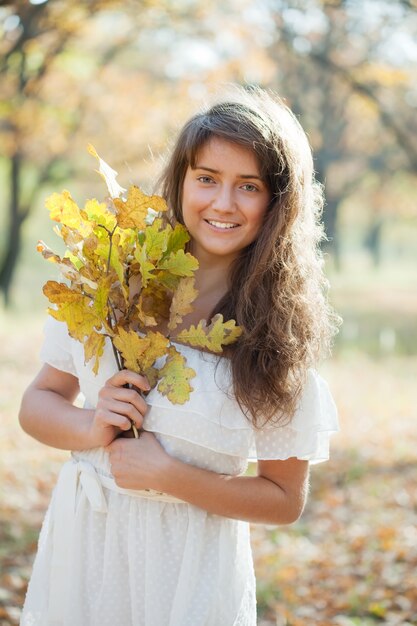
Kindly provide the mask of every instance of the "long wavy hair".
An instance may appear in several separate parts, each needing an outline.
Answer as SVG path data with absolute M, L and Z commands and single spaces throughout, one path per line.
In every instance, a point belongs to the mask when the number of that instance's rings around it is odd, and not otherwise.
M 236 88 L 228 97 L 211 105 L 188 120 L 180 132 L 160 180 L 162 194 L 168 202 L 171 221 L 183 223 L 182 208 L 183 183 L 188 166 L 194 167 L 199 150 L 214 136 L 251 149 L 256 156 L 262 176 L 270 191 L 271 199 L 258 238 L 241 252 L 231 267 L 228 292 L 216 305 L 211 314 L 222 313 L 225 319 L 235 319 L 243 331 L 241 339 L 229 349 L 234 394 L 241 408 L 257 427 L 269 422 L 287 424 L 294 415 L 307 370 L 329 351 L 339 320 L 328 304 L 326 295 L 328 284 L 323 272 L 323 260 L 319 245 L 325 234 L 320 219 L 323 203 L 322 187 L 314 178 L 312 154 L 306 135 L 295 117 L 281 99 L 263 90 Z

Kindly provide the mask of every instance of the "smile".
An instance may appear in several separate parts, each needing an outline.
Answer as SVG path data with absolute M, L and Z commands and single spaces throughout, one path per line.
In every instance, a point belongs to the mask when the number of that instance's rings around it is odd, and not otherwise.
M 217 228 L 224 229 L 230 229 L 235 228 L 239 226 L 239 224 L 223 222 L 219 222 L 214 220 L 204 220 L 209 224 Z

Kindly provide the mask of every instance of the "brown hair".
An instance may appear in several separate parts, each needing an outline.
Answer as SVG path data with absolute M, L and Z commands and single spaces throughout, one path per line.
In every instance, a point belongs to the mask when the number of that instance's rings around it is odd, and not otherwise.
M 228 292 L 217 304 L 211 315 L 222 313 L 225 319 L 234 318 L 244 331 L 240 339 L 230 350 L 234 394 L 243 411 L 250 414 L 255 425 L 262 425 L 271 419 L 286 424 L 293 416 L 308 367 L 313 366 L 322 354 L 329 349 L 338 321 L 324 296 L 328 285 L 323 273 L 323 262 L 318 243 L 325 237 L 319 219 L 322 208 L 322 188 L 314 179 L 312 155 L 306 135 L 295 117 L 282 100 L 263 90 L 235 88 L 232 97 L 217 103 L 192 117 L 184 126 L 177 139 L 169 161 L 161 178 L 162 192 L 168 203 L 173 220 L 182 223 L 182 193 L 184 179 L 188 166 L 194 167 L 199 150 L 211 137 L 219 137 L 251 149 L 257 157 L 261 174 L 271 193 L 271 200 L 258 238 L 242 251 L 231 267 Z

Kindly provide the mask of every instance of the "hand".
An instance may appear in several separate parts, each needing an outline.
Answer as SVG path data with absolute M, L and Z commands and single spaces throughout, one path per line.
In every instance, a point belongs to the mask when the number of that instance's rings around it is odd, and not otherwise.
M 169 471 L 171 458 L 165 451 L 152 433 L 143 430 L 139 439 L 125 438 L 119 438 L 115 440 L 106 448 L 109 454 L 109 458 L 113 475 L 118 486 L 129 489 L 153 489 L 159 491 L 163 491 L 164 478 Z
M 139 430 L 142 426 L 143 418 L 147 409 L 146 403 L 139 391 L 149 391 L 150 387 L 147 378 L 129 370 L 122 370 L 106 381 L 105 385 L 101 388 L 89 433 L 89 437 L 92 443 L 93 447 L 106 446 L 111 442 L 122 432 L 130 430 L 132 421 Z M 130 384 L 133 388 L 124 388 L 125 384 Z

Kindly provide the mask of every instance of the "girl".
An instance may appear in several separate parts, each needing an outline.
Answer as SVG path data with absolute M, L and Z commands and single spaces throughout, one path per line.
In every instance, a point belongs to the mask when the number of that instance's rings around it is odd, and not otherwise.
M 147 379 L 130 371 L 116 372 L 113 354 L 108 344 L 97 378 L 85 364 L 82 345 L 70 338 L 64 324 L 48 318 L 41 356 L 45 364 L 24 395 L 20 415 L 22 429 L 43 443 L 74 452 L 62 469 L 44 524 L 21 622 L 25 626 L 256 626 L 255 584 L 248 523 L 290 524 L 299 518 L 307 497 L 309 463 L 327 460 L 329 434 L 337 429 L 336 410 L 327 386 L 312 367 L 334 333 L 335 321 L 323 294 L 322 262 L 317 245 L 323 234 L 318 221 L 322 196 L 313 176 L 311 152 L 304 132 L 284 103 L 261 90 L 236 90 L 232 97 L 192 117 L 182 129 L 162 178 L 162 192 L 170 207 L 172 223 L 181 222 L 191 232 L 190 251 L 198 258 L 197 287 L 199 294 L 193 312 L 183 319 L 183 328 L 221 312 L 225 319 L 235 318 L 244 333 L 221 357 L 177 344 L 197 374 L 189 402 L 174 406 L 154 388 L 144 400 L 137 390 L 149 391 Z M 133 421 L 143 432 L 139 439 L 123 437 Z M 257 476 L 244 475 L 248 459 L 257 460 Z M 72 405 L 80 389 L 85 397 L 84 409 Z

